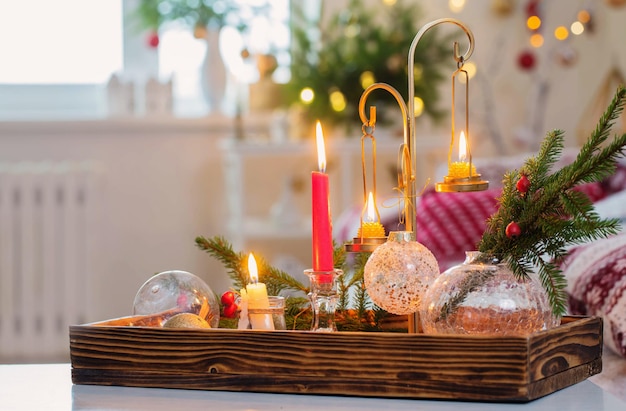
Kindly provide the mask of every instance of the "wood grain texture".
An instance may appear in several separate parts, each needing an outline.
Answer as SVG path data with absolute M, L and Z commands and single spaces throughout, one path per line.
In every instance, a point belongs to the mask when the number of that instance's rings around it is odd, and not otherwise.
M 601 371 L 602 333 L 601 318 L 566 318 L 560 327 L 526 337 L 500 337 L 351 332 L 315 333 L 296 331 L 245 331 L 221 329 L 202 330 L 90 325 L 70 326 L 70 346 L 73 382 L 77 384 L 86 384 L 238 391 L 445 399 L 495 401 L 528 401 L 581 381 Z

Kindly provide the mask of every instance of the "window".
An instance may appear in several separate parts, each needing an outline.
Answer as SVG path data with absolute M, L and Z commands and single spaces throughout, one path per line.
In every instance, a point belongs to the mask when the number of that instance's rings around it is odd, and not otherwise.
M 2 58 L 2 68 L 0 72 L 0 83 L 9 84 L 91 84 L 105 82 L 113 72 L 121 70 L 123 66 L 122 43 L 122 9 L 121 0 L 37 0 L 21 1 L 1 0 L 2 10 L 0 17 L 0 54 Z
M 222 28 L 219 43 L 220 54 L 227 72 L 226 101 L 222 109 L 228 114 L 232 114 L 244 103 L 246 85 L 259 79 L 253 56 L 261 54 L 272 54 L 276 57 L 278 66 L 273 77 L 275 81 L 285 83 L 289 78 L 289 65 L 290 61 L 289 48 L 290 43 L 289 22 L 289 0 L 237 0 L 242 7 L 241 13 L 248 20 L 249 29 L 241 33 L 233 27 Z M 193 116 L 206 114 L 210 108 L 205 101 L 200 84 L 203 80 L 200 75 L 204 61 L 207 45 L 205 39 L 196 39 L 187 27 L 181 24 L 171 23 L 161 29 L 159 48 L 159 76 L 162 82 L 173 77 L 173 89 L 175 101 L 175 114 L 179 116 Z M 263 7 L 263 13 L 254 15 L 249 7 Z M 241 57 L 244 51 L 249 53 L 250 58 Z
M 144 82 L 153 76 L 163 82 L 173 78 L 175 116 L 200 116 L 209 112 L 198 83 L 206 46 L 204 42 L 194 38 L 188 29 L 174 23 L 160 32 L 161 42 L 157 51 L 146 46 L 145 33 L 138 32 L 135 25 L 125 18 L 136 6 L 135 0 L 36 0 L 24 1 L 0 0 L 3 11 L 0 16 L 0 54 L 3 63 L 0 72 L 0 120 L 101 118 L 107 116 L 106 93 L 105 85 L 113 73 L 118 73 L 123 81 L 132 81 L 135 86 L 135 102 L 141 107 Z M 223 58 L 231 76 L 230 82 L 245 84 L 255 80 L 255 72 L 251 59 L 242 60 L 240 50 L 245 48 L 252 53 L 272 53 L 277 57 L 279 67 L 275 73 L 275 79 L 281 83 L 288 79 L 289 52 L 289 0 L 236 0 L 245 5 L 267 5 L 264 15 L 252 16 L 249 32 L 243 35 L 227 30 L 223 31 Z M 240 95 L 231 83 L 230 98 L 235 99 Z M 143 108 L 137 107 L 137 112 L 141 114 Z
M 106 81 L 112 73 L 122 68 L 123 57 L 122 0 L 32 0 L 25 2 L 1 0 L 2 10 L 0 14 L 0 50 L 2 65 L 0 72 L 0 120 L 17 120 L 37 118 L 80 117 L 93 116 L 102 112 L 102 96 L 96 86 Z

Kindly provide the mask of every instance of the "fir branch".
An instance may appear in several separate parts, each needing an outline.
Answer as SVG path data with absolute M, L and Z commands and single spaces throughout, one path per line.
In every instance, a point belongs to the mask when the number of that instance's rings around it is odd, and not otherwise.
M 557 265 L 551 262 L 546 261 L 538 254 L 532 257 L 533 262 L 538 268 L 538 272 L 539 278 L 543 287 L 546 291 L 548 296 L 549 302 L 552 308 L 553 314 L 560 316 L 566 313 L 567 303 L 567 295 L 565 291 L 567 280 Z M 563 254 L 566 252 L 562 249 Z
M 582 147 L 578 156 L 581 160 L 581 162 L 584 162 L 592 157 L 593 155 L 606 140 L 609 136 L 609 131 L 614 121 L 618 119 L 622 112 L 625 104 L 624 100 L 626 92 L 626 88 L 621 86 L 617 89 L 616 93 L 611 102 L 599 120 L 591 136 Z
M 443 321 L 450 315 L 458 310 L 459 306 L 464 302 L 468 295 L 485 283 L 490 278 L 494 275 L 495 271 L 486 269 L 477 269 L 468 271 L 467 274 L 463 279 L 458 286 L 459 290 L 456 295 L 455 295 L 442 305 L 439 315 L 435 320 L 435 322 Z
M 339 278 L 339 305 L 336 311 L 346 313 L 337 324 L 340 329 L 347 330 L 372 330 L 378 327 L 374 319 L 384 315 L 380 312 L 376 318 L 369 310 L 371 303 L 365 289 L 363 276 L 364 268 L 370 253 L 360 253 L 355 255 L 352 271 L 347 269 L 347 256 L 344 245 L 335 245 L 334 254 L 335 267 L 344 270 L 344 275 Z M 247 271 L 247 254 L 233 251 L 231 244 L 221 236 L 211 238 L 197 237 L 195 241 L 197 246 L 219 260 L 225 267 L 233 283 L 233 287 L 237 290 L 245 287 L 248 283 L 249 275 Z M 269 294 L 278 295 L 286 289 L 307 295 L 310 289 L 288 274 L 272 266 L 260 256 L 256 256 L 257 264 L 259 268 L 259 280 L 265 283 Z M 286 301 L 286 309 L 285 313 L 287 328 L 292 329 L 310 329 L 311 317 L 310 302 L 308 298 L 295 296 L 289 296 Z M 355 310 L 348 310 L 351 288 L 355 288 L 354 299 Z M 224 326 L 232 327 L 233 321 L 224 321 Z
M 244 288 L 249 282 L 249 274 L 244 267 L 247 267 L 247 255 L 241 252 L 237 253 L 233 251 L 232 246 L 223 237 L 217 236 L 210 239 L 199 237 L 196 238 L 196 245 L 223 263 L 230 277 L 233 281 L 233 285 L 236 290 Z M 257 262 L 259 269 L 259 280 L 265 283 L 269 294 L 272 295 L 279 295 L 281 291 L 286 290 L 300 291 L 306 294 L 309 290 L 308 288 L 288 274 L 271 266 L 263 258 L 256 256 Z
M 267 274 L 259 280 L 265 282 L 270 295 L 279 295 L 284 290 L 288 290 L 299 291 L 305 294 L 309 293 L 309 288 L 284 271 L 277 269 L 271 266 L 266 262 L 263 263 L 263 272 Z
M 238 290 L 245 287 L 248 282 L 248 272 L 243 270 L 244 262 L 247 257 L 244 253 L 237 253 L 233 251 L 232 246 L 226 239 L 220 236 L 216 236 L 210 239 L 200 236 L 195 239 L 197 247 L 205 251 L 222 263 L 226 269 L 229 276 L 233 282 L 234 287 Z
M 596 127 L 587 141 L 582 147 L 574 162 L 550 174 L 551 169 L 562 152 L 564 139 L 562 130 L 555 130 L 548 133 L 536 156 L 527 160 L 520 171 L 514 170 L 504 176 L 502 193 L 498 200 L 500 207 L 487 221 L 487 228 L 478 246 L 478 250 L 498 257 L 506 262 L 518 278 L 526 278 L 536 267 L 542 283 L 548 294 L 553 311 L 558 316 L 565 312 L 565 279 L 555 263 L 564 257 L 568 246 L 607 237 L 619 232 L 619 222 L 614 219 L 602 219 L 595 213 L 592 202 L 583 194 L 574 190 L 579 184 L 599 181 L 615 172 L 617 160 L 626 152 L 626 133 L 616 137 L 605 146 L 612 125 L 621 113 L 626 102 L 626 89 L 620 85 L 611 103 L 601 117 Z M 522 230 L 522 236 L 515 238 L 506 237 L 505 227 L 514 220 Z M 530 189 L 525 193 L 519 193 L 516 188 L 516 182 L 522 174 L 528 176 L 531 182 Z
M 340 295 L 336 310 L 347 310 L 350 303 L 349 299 L 350 295 L 349 290 L 354 287 L 363 280 L 364 270 L 365 265 L 371 253 L 365 252 L 355 254 L 352 270 L 346 270 L 346 266 L 345 255 L 346 257 L 345 247 L 342 246 L 340 252 L 335 251 L 335 257 L 343 255 L 344 259 L 342 266 L 345 274 L 338 279 L 338 284 Z
M 360 278 L 362 279 L 356 284 L 356 292 L 354 298 L 354 302 L 356 309 L 358 318 L 365 318 L 367 312 L 369 308 L 370 304 L 364 281 L 364 278 Z
M 559 158 L 564 148 L 564 132 L 561 130 L 554 130 L 549 133 L 542 143 L 538 153 L 534 159 L 532 158 L 527 161 L 527 170 L 528 174 L 541 178 L 542 176 L 546 176 Z

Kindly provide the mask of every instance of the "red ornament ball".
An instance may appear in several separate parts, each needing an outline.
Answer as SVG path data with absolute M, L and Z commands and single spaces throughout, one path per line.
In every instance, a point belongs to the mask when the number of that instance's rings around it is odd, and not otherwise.
M 237 304 L 233 303 L 224 307 L 223 312 L 224 317 L 229 318 L 234 318 L 236 315 L 238 308 Z
M 529 70 L 533 69 L 536 63 L 536 59 L 534 54 L 530 51 L 523 51 L 518 57 L 518 64 L 521 68 L 525 70 Z
M 508 238 L 516 238 L 520 236 L 521 234 L 521 230 L 519 226 L 516 222 L 513 221 L 508 224 L 506 228 L 505 233 Z
M 233 291 L 227 291 L 222 294 L 220 302 L 225 306 L 229 306 L 235 303 L 235 295 Z
M 148 34 L 147 39 L 147 43 L 149 47 L 153 48 L 157 48 L 159 44 L 159 37 L 157 32 L 152 32 Z
M 527 175 L 523 174 L 522 174 L 520 178 L 516 184 L 516 190 L 522 194 L 523 194 L 527 193 L 530 187 L 530 180 L 529 180 Z

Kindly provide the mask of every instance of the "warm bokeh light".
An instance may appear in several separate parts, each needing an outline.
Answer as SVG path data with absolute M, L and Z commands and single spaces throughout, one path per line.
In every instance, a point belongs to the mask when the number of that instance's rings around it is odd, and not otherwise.
M 472 62 L 466 62 L 463 67 L 467 72 L 469 79 L 471 79 L 476 75 L 477 71 L 477 66 Z
M 424 102 L 421 98 L 416 96 L 415 98 L 414 96 L 414 117 L 418 117 L 422 115 L 424 110 Z
M 423 74 L 423 66 L 420 64 L 415 64 L 413 72 L 414 74 L 414 80 L 416 83 L 420 81 L 421 81 Z
M 311 104 L 314 99 L 315 95 L 314 91 L 310 88 L 306 88 L 302 89 L 300 93 L 300 100 L 305 104 Z
M 554 35 L 557 40 L 562 40 L 560 41 L 567 39 L 569 35 L 569 32 L 567 28 L 563 26 L 560 26 L 556 28 L 554 32 Z
M 357 24 L 349 24 L 344 28 L 344 33 L 345 37 L 349 38 L 353 38 L 358 36 L 360 34 L 361 30 L 361 26 Z
M 575 21 L 577 22 L 572 23 L 570 28 L 571 32 L 575 35 L 579 35 L 583 33 L 585 29 L 583 23 L 579 21 Z
M 577 15 L 577 17 L 578 21 L 584 24 L 588 23 L 591 19 L 591 16 L 588 10 L 580 10 Z
M 366 71 L 361 74 L 360 79 L 361 86 L 364 90 L 365 89 L 375 83 L 375 77 L 372 71 Z
M 529 40 L 531 46 L 535 48 L 537 48 L 541 47 L 544 43 L 544 36 L 538 33 L 536 33 L 532 35 L 531 36 Z
M 527 27 L 531 30 L 538 30 L 541 25 L 541 19 L 537 16 L 530 16 L 527 20 Z
M 347 105 L 346 99 L 344 95 L 341 91 L 337 90 L 331 92 L 329 98 L 331 107 L 334 111 L 339 112 L 344 111 Z
M 465 5 L 466 1 L 464 0 L 449 0 L 448 3 L 448 7 L 451 12 L 458 13 L 462 11 Z
M 394 6 L 397 2 L 397 0 L 383 0 L 383 3 L 388 6 Z
M 464 64 L 462 69 L 466 71 L 467 73 L 467 79 L 471 79 L 476 75 L 477 69 L 476 65 L 472 62 L 468 62 Z M 457 77 L 459 81 L 459 83 L 464 84 L 466 83 L 466 77 L 463 75 L 461 75 Z

